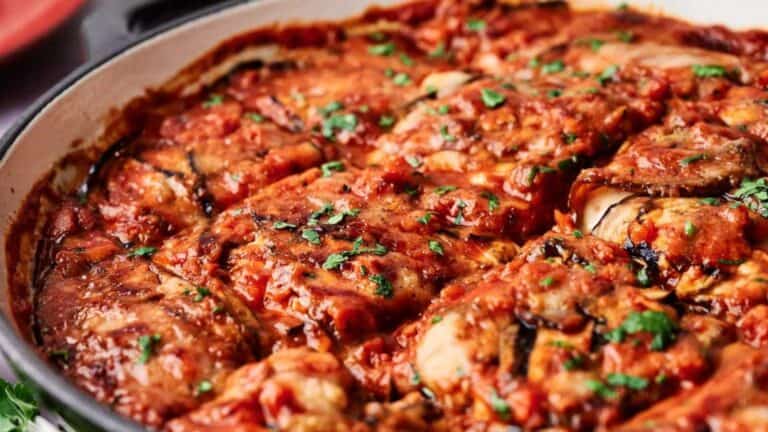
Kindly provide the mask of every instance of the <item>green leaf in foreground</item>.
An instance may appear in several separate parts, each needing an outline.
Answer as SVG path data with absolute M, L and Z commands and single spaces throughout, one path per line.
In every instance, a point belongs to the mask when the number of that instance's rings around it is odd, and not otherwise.
M 30 425 L 32 421 L 39 413 L 37 402 L 31 389 L 23 383 L 12 384 L 0 379 L 0 431 L 5 432 L 25 432 L 30 430 Z

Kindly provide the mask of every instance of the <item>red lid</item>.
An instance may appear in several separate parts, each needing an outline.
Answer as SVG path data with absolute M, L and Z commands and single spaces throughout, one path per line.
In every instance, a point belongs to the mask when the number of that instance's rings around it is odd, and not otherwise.
M 27 45 L 48 33 L 77 11 L 83 0 L 0 0 L 0 57 L 5 56 Z

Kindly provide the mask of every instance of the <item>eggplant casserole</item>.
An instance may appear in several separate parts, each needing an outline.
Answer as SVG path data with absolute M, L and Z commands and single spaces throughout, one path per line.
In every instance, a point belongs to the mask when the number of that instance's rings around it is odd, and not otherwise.
M 457 431 L 571 430 L 738 431 L 768 430 L 768 179 L 768 33 L 698 26 L 625 8 L 576 12 L 565 4 L 525 5 L 484 1 L 428 0 L 370 11 L 354 22 L 273 29 L 263 39 L 278 46 L 272 59 L 243 64 L 195 96 L 178 97 L 144 113 L 140 128 L 103 155 L 80 190 L 58 199 L 38 246 L 28 314 L 30 333 L 47 359 L 93 397 L 152 429 L 171 431 Z

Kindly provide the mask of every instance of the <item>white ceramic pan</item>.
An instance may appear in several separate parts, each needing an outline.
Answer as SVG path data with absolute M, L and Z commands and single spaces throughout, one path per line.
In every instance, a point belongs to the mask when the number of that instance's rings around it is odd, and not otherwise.
M 6 245 L 8 228 L 16 216 L 26 195 L 57 161 L 72 151 L 72 143 L 78 142 L 87 145 L 102 134 L 113 109 L 118 108 L 150 89 L 172 82 L 178 71 L 205 54 L 221 42 L 246 31 L 276 22 L 316 21 L 337 20 L 358 15 L 372 5 L 393 5 L 399 0 L 262 0 L 214 8 L 165 26 L 76 71 L 35 103 L 0 142 L 0 243 Z M 19 329 L 10 317 L 8 274 L 15 270 L 7 267 L 6 248 L 1 247 L 0 255 L 0 348 L 19 371 L 37 385 L 62 414 L 81 430 L 140 431 L 141 427 L 119 416 L 78 390 L 43 362 L 19 333 Z M 638 0 L 629 2 L 634 6 L 684 18 L 694 22 L 711 24 L 716 23 L 744 29 L 768 26 L 768 7 L 764 0 Z M 575 6 L 606 6 L 606 1 L 576 0 Z

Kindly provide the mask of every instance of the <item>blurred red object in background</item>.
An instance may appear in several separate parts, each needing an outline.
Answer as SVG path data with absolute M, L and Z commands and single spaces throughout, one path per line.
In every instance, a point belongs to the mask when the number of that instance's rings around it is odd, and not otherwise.
M 4 57 L 13 52 L 28 45 L 34 41 L 45 35 L 75 13 L 85 0 L 0 0 L 0 57 Z

